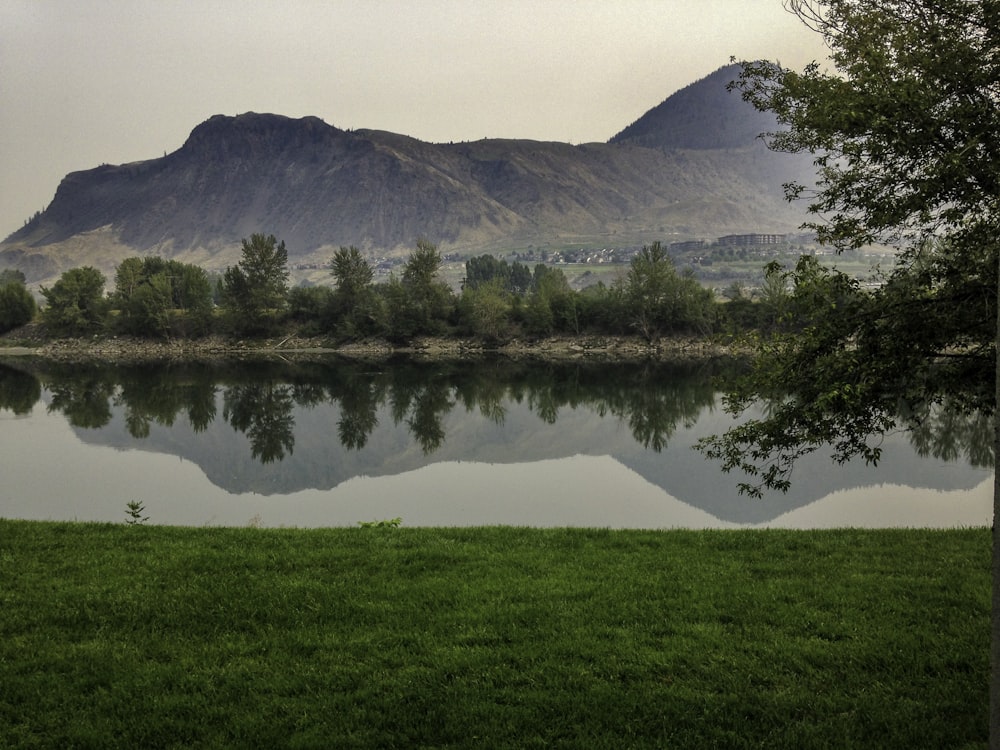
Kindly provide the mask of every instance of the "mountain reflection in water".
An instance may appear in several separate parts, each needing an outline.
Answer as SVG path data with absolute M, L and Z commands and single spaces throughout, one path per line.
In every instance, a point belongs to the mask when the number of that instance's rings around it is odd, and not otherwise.
M 157 523 L 188 523 L 163 505 L 209 507 L 208 497 L 229 496 L 268 511 L 281 502 L 286 513 L 274 522 L 290 525 L 350 524 L 385 513 L 403 516 L 406 524 L 522 523 L 541 526 L 533 510 L 553 507 L 553 525 L 716 525 L 778 522 L 831 493 L 862 492 L 861 503 L 890 505 L 899 488 L 916 487 L 941 495 L 942 504 L 963 491 L 979 491 L 992 475 L 992 430 L 990 420 L 942 412 L 924 414 L 919 432 L 886 436 L 880 466 L 834 466 L 822 451 L 799 462 L 790 492 L 753 500 L 737 495 L 738 476 L 724 474 L 691 448 L 699 437 L 723 431 L 732 421 L 719 407 L 718 380 L 728 373 L 718 363 L 543 363 L 505 359 L 361 362 L 336 358 L 292 363 L 268 361 L 85 366 L 12 359 L 0 367 L 0 446 L 10 457 L 29 433 L 29 423 L 58 419 L 73 429 L 66 434 L 47 421 L 46 469 L 40 456 L 26 456 L 9 475 L 25 474 L 17 497 L 0 498 L 0 516 L 25 517 L 23 507 L 49 508 L 50 517 L 101 518 L 86 511 L 87 502 L 114 504 L 117 521 L 127 500 L 142 499 Z M 52 510 L 57 487 L 42 488 L 41 479 L 57 450 L 64 464 L 82 444 L 117 448 L 109 458 L 88 454 L 97 475 L 77 478 L 75 493 L 88 486 L 94 499 L 75 497 L 69 511 Z M 144 452 L 146 466 L 130 497 L 114 497 L 110 487 L 137 450 Z M 154 466 L 149 453 L 173 455 L 199 468 L 212 487 L 194 472 L 182 489 L 181 475 L 192 467 Z M 317 508 L 313 521 L 293 512 L 290 500 L 310 495 Z M 47 496 L 26 499 L 35 486 Z

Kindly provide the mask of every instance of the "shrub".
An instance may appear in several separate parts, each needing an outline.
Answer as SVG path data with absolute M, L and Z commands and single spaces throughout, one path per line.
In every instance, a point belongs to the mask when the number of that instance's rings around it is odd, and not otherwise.
M 32 320 L 37 310 L 37 306 L 34 299 L 23 283 L 11 282 L 0 286 L 0 334 L 26 324 Z

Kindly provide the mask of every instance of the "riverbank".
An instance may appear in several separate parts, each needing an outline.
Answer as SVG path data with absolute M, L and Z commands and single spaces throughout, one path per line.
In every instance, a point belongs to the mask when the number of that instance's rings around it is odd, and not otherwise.
M 798 532 L 367 528 L 300 530 L 189 528 L 0 521 L 0 573 L 4 580 L 0 618 L 0 660 L 5 666 L 0 695 L 0 745 L 7 747 L 428 747 L 803 748 L 836 747 L 923 748 L 986 746 L 988 705 L 990 554 L 989 529 Z
M 215 358 L 312 356 L 333 354 L 358 358 L 384 358 L 397 355 L 426 358 L 470 357 L 492 355 L 549 359 L 637 360 L 646 359 L 699 359 L 734 356 L 739 350 L 731 343 L 711 338 L 683 337 L 665 337 L 653 343 L 639 337 L 588 336 L 514 340 L 491 344 L 476 339 L 423 337 L 401 346 L 380 339 L 342 344 L 321 336 L 305 336 L 294 333 L 259 339 L 236 338 L 216 335 L 193 339 L 152 340 L 127 336 L 99 335 L 82 338 L 54 338 L 46 334 L 41 326 L 33 324 L 0 337 L 0 356 L 37 356 L 61 361 L 98 360 L 125 361 Z

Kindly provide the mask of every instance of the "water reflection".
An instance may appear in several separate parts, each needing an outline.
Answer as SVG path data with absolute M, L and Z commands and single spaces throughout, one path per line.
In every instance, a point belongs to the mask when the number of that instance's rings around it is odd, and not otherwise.
M 111 418 L 111 400 L 115 393 L 115 384 L 95 372 L 86 372 L 77 377 L 54 380 L 50 386 L 52 397 L 49 410 L 63 413 L 73 427 L 98 428 L 107 424 Z
M 184 377 L 184 374 L 150 366 L 139 366 L 115 371 L 103 371 L 101 377 L 107 382 L 117 385 L 113 398 L 114 405 L 124 408 L 126 424 L 129 432 L 135 438 L 149 437 L 151 425 L 156 424 L 169 427 L 173 425 L 178 415 L 183 413 L 194 432 L 204 432 L 214 420 L 217 414 L 216 399 L 216 386 L 210 379 Z M 61 411 L 61 407 L 53 402 L 49 410 Z M 73 375 L 63 376 L 72 381 Z M 103 418 L 104 410 L 100 409 Z
M 614 366 L 591 364 L 540 364 L 505 360 L 455 361 L 443 364 L 402 360 L 379 364 L 338 360 L 278 365 L 274 363 L 71 366 L 33 362 L 30 371 L 0 364 L 0 407 L 26 412 L 41 398 L 42 382 L 51 394 L 48 411 L 63 413 L 73 427 L 100 428 L 112 421 L 112 407 L 122 408 L 128 433 L 137 440 L 149 437 L 151 424 L 169 427 L 183 413 L 195 432 L 204 431 L 217 415 L 217 393 L 222 395 L 222 419 L 249 439 L 253 457 L 263 463 L 279 461 L 293 453 L 295 445 L 295 407 L 338 406 L 337 438 L 346 450 L 363 449 L 379 422 L 378 411 L 387 404 L 394 425 L 405 425 L 413 439 L 428 456 L 441 448 L 447 438 L 443 420 L 458 406 L 503 426 L 509 403 L 525 404 L 546 424 L 556 424 L 561 410 L 587 407 L 600 416 L 613 416 L 626 422 L 639 445 L 658 452 L 666 448 L 678 425 L 692 425 L 703 410 L 714 405 L 716 387 L 712 379 L 722 371 L 718 364 L 631 363 Z
M 374 508 L 390 478 L 401 478 L 401 493 L 418 497 L 425 513 L 447 493 L 452 506 L 474 499 L 483 507 L 471 522 L 504 522 L 492 511 L 560 502 L 570 515 L 591 501 L 579 493 L 600 486 L 612 517 L 620 500 L 643 505 L 647 519 L 664 500 L 650 500 L 653 490 L 727 523 L 769 523 L 832 493 L 880 485 L 924 487 L 939 493 L 981 486 L 993 461 L 990 419 L 940 409 L 905 415 L 918 425 L 911 433 L 887 436 L 885 457 L 878 468 L 843 469 L 818 456 L 803 461 L 790 493 L 753 502 L 736 494 L 737 477 L 723 474 L 690 448 L 700 436 L 723 431 L 731 422 L 718 408 L 718 378 L 726 378 L 728 368 L 718 363 L 540 363 L 505 359 L 432 363 L 404 360 L 373 363 L 334 359 L 288 363 L 270 361 L 81 366 L 12 358 L 0 365 L 0 415 L 9 411 L 24 421 L 36 409 L 71 426 L 76 442 L 171 455 L 195 463 L 212 485 L 234 495 L 290 496 L 304 492 L 359 492 L 356 477 L 381 478 L 381 489 L 361 492 Z M 12 446 L 14 424 L 0 421 L 0 445 Z M 409 506 L 383 512 L 415 522 L 418 510 Z M 23 469 L 26 492 L 39 483 L 37 467 Z M 164 493 L 175 493 L 175 469 L 164 469 Z M 8 472 L 6 484 L 15 487 L 14 472 Z M 190 489 L 191 495 L 209 495 L 205 489 Z M 95 485 L 95 497 L 109 492 Z
M 277 383 L 271 379 L 260 382 L 235 384 L 225 388 L 223 398 L 223 418 L 235 429 L 245 434 L 249 438 L 253 457 L 266 464 L 283 459 L 286 454 L 291 454 L 294 447 L 294 420 L 292 409 L 296 403 L 291 386 Z
M 34 406 L 41 399 L 41 385 L 38 378 L 29 373 L 23 372 L 0 364 L 0 409 L 6 409 L 12 411 L 16 415 L 25 415 L 31 412 Z
M 919 455 L 930 456 L 946 461 L 966 460 L 974 466 L 990 467 L 994 466 L 994 422 L 990 417 L 977 412 L 969 414 L 950 407 L 946 401 L 943 406 L 924 405 L 917 410 L 909 409 L 904 416 L 910 427 L 910 441 Z

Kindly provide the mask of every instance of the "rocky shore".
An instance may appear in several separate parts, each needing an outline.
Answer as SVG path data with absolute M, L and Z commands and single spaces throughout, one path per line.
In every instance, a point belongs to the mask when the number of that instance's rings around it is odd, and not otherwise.
M 651 359 L 699 359 L 732 356 L 736 353 L 730 345 L 713 340 L 687 337 L 665 338 L 652 343 L 638 337 L 583 336 L 508 341 L 491 345 L 475 339 L 445 338 L 420 338 L 402 346 L 379 340 L 339 344 L 325 337 L 307 337 L 294 334 L 265 339 L 245 339 L 217 336 L 159 341 L 125 336 L 97 336 L 86 338 L 50 338 L 41 329 L 27 327 L 0 337 L 0 356 L 35 356 L 64 361 L 100 360 L 105 361 L 142 361 L 192 359 L 279 357 L 286 358 L 325 355 L 338 355 L 355 358 L 383 358 L 398 355 L 426 358 L 472 357 L 494 355 L 522 358 L 620 360 Z

